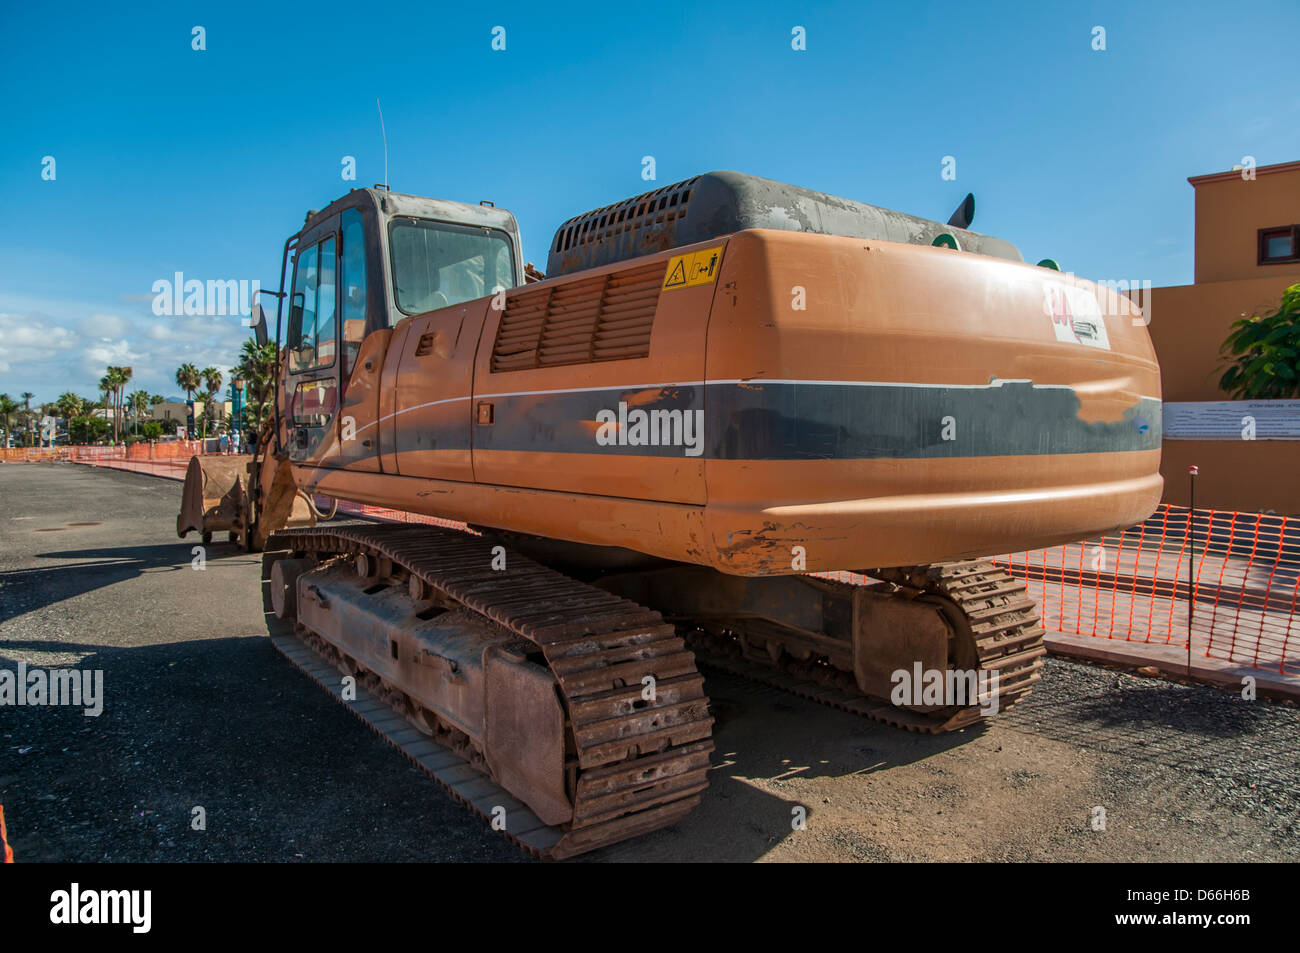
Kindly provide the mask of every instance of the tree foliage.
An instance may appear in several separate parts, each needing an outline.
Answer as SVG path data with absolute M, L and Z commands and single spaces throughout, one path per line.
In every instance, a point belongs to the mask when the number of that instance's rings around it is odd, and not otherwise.
M 1234 322 L 1220 352 L 1227 367 L 1219 382 L 1220 388 L 1236 399 L 1300 399 L 1300 283 L 1286 289 L 1277 310 L 1264 316 L 1256 315 Z
M 238 363 L 234 369 L 234 374 L 246 382 L 243 426 L 255 433 L 259 432 L 269 412 L 277 361 L 277 348 L 273 342 L 259 347 L 254 339 L 250 338 L 244 342 Z
M 84 415 L 89 409 L 88 404 L 79 396 L 71 392 L 64 392 L 55 403 L 60 415 L 69 419 Z
M 12 435 L 12 416 L 18 409 L 18 404 L 7 394 L 0 394 L 0 421 L 3 425 L 5 439 Z
M 69 438 L 72 443 L 79 444 L 90 444 L 101 440 L 109 434 L 110 426 L 105 418 L 90 416 L 74 417 L 69 422 Z

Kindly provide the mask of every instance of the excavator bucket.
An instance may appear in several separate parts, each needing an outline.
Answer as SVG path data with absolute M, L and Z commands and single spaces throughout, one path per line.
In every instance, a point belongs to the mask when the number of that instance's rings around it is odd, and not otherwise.
M 210 542 L 214 532 L 229 531 L 231 542 L 237 542 L 247 551 L 262 550 L 268 534 L 288 526 L 310 526 L 316 523 L 315 514 L 304 494 L 296 488 L 288 460 L 271 455 L 258 461 L 251 455 L 192 457 L 188 466 L 182 492 L 181 508 L 177 518 L 177 533 L 182 538 L 191 530 L 198 531 L 204 542 Z
M 262 551 L 271 532 L 288 527 L 316 525 L 316 513 L 305 493 L 298 489 L 294 481 L 290 461 L 284 456 L 268 453 L 257 464 L 257 503 L 254 518 L 243 518 L 233 530 L 246 551 Z
M 177 518 L 177 533 L 182 538 L 191 530 L 198 531 L 205 542 L 210 541 L 214 532 L 235 529 L 249 510 L 248 492 L 253 455 L 232 455 L 215 457 L 192 457 L 188 466 L 182 492 L 181 508 Z

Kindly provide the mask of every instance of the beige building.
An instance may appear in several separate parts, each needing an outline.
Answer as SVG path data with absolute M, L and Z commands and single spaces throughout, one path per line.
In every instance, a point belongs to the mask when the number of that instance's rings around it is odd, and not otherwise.
M 220 406 L 217 412 L 217 418 L 228 418 L 232 412 L 232 402 L 228 400 L 220 401 Z M 194 401 L 195 414 L 200 417 L 205 413 L 205 402 L 197 399 Z M 184 413 L 182 413 L 179 420 L 184 421 Z M 185 406 L 183 405 L 172 405 L 175 406 Z
M 1300 281 L 1300 161 L 1255 168 L 1253 179 L 1236 170 L 1189 178 L 1195 194 L 1195 247 L 1194 284 L 1151 289 L 1149 329 L 1161 368 L 1163 396 L 1165 402 L 1222 401 L 1230 399 L 1217 385 L 1223 370 L 1219 351 L 1235 320 L 1276 310 L 1285 288 Z M 1188 465 L 1197 465 L 1196 506 L 1249 511 L 1274 510 L 1280 513 L 1300 513 L 1300 442 L 1292 440 L 1164 440 L 1161 469 L 1166 481 L 1165 501 L 1182 506 L 1188 503 Z
M 164 402 L 153 405 L 150 410 L 149 418 L 164 423 L 168 428 L 169 432 L 174 432 L 174 426 L 185 426 L 188 415 L 188 405 L 183 402 Z

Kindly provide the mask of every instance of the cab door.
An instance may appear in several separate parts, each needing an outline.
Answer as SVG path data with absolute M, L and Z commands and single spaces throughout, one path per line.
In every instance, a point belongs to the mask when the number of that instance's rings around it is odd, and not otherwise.
M 340 362 L 338 358 L 338 256 L 339 252 L 338 215 L 305 234 L 296 251 L 286 340 L 289 419 L 286 451 L 293 463 L 318 466 L 338 463 L 338 438 L 333 424 L 338 411 Z
M 345 208 L 340 214 L 341 245 L 339 254 L 340 306 L 340 407 L 335 424 L 340 452 L 325 459 L 323 464 L 376 473 L 381 469 L 379 453 L 379 407 L 382 371 L 393 332 L 388 328 L 381 281 L 377 290 L 370 278 L 379 271 L 371 260 L 376 242 L 366 242 L 376 228 L 372 209 Z

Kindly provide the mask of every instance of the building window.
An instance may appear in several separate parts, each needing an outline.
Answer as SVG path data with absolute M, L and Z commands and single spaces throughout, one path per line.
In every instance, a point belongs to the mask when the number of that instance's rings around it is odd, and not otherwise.
M 1289 263 L 1300 262 L 1300 224 L 1281 227 L 1260 229 L 1258 235 L 1258 264 Z

